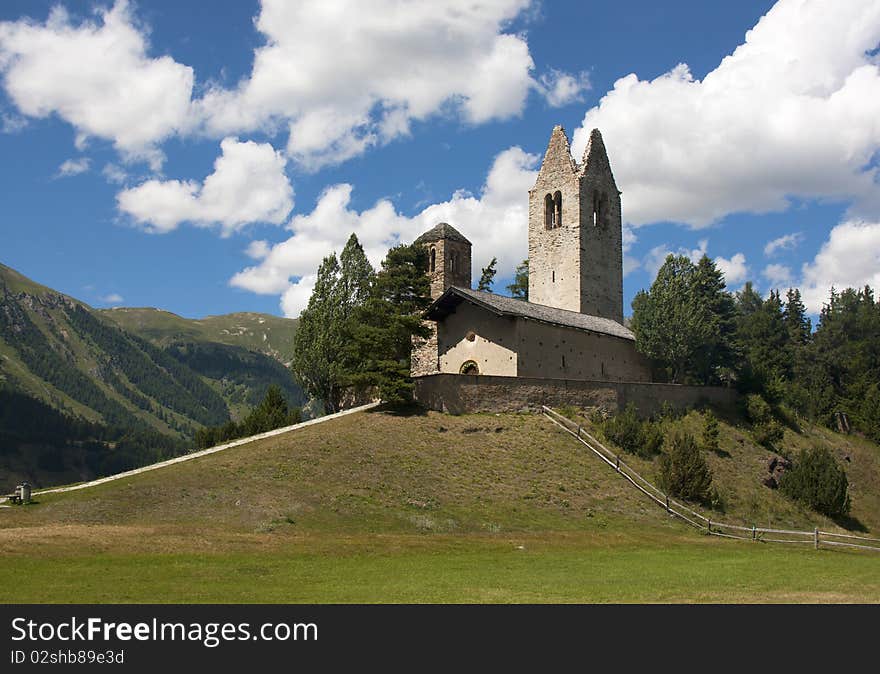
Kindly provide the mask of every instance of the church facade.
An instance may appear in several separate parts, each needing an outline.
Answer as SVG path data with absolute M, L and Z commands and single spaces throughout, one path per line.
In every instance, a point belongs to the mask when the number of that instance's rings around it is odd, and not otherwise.
M 529 193 L 529 295 L 527 301 L 471 289 L 471 242 L 451 225 L 442 222 L 415 240 L 428 249 L 432 304 L 424 316 L 431 329 L 430 338 L 414 343 L 411 372 L 415 378 L 441 374 L 475 375 L 518 378 L 610 382 L 650 382 L 649 363 L 636 351 L 633 333 L 623 325 L 621 200 L 600 132 L 593 130 L 581 164 L 574 160 L 563 128 L 555 126 L 534 187 Z

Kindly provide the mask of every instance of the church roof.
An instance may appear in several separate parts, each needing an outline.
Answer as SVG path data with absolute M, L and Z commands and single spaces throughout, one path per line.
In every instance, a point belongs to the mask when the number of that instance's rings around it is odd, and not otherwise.
M 433 320 L 439 320 L 451 313 L 461 302 L 468 301 L 500 316 L 520 317 L 541 322 L 603 334 L 633 341 L 635 337 L 631 331 L 614 320 L 528 302 L 483 291 L 478 291 L 454 286 L 447 289 L 427 310 L 426 317 Z
M 447 239 L 458 241 L 469 244 L 472 243 L 452 226 L 445 222 L 441 222 L 429 230 L 418 237 L 414 242 L 415 244 L 427 243 Z

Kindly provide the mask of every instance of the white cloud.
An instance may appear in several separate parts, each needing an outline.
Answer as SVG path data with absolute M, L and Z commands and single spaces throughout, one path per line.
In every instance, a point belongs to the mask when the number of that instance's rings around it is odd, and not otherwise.
M 771 256 L 779 250 L 789 250 L 793 249 L 803 241 L 804 237 L 801 232 L 795 232 L 777 238 L 770 241 L 765 245 L 764 250 L 765 256 Z
M 271 251 L 271 247 L 268 241 L 264 240 L 255 240 L 250 242 L 245 251 L 245 254 L 249 257 L 256 260 L 261 260 L 268 256 L 269 252 Z
M 791 197 L 855 200 L 853 212 L 880 211 L 880 184 L 870 162 L 880 148 L 880 64 L 874 50 L 880 42 L 880 3 L 876 0 L 781 0 L 746 34 L 744 42 L 700 82 L 684 63 L 652 81 L 640 80 L 634 73 L 619 79 L 598 105 L 588 111 L 572 142 L 577 153 L 584 151 L 590 129 L 600 127 L 610 152 L 617 180 L 625 194 L 624 218 L 636 226 L 658 221 L 677 221 L 701 228 L 733 212 L 765 212 L 785 210 Z
M 724 275 L 726 284 L 729 287 L 746 280 L 749 273 L 749 269 L 746 263 L 746 259 L 744 253 L 736 253 L 730 259 L 719 256 L 714 258 L 717 267 Z
M 583 100 L 583 94 L 591 88 L 588 72 L 582 72 L 574 75 L 554 69 L 551 70 L 540 77 L 540 90 L 551 107 L 560 107 Z
M 107 295 L 100 298 L 100 301 L 107 304 L 119 304 L 123 302 L 124 298 L 120 294 L 116 293 L 112 293 Z
M 27 127 L 28 123 L 26 118 L 17 115 L 13 115 L 6 113 L 0 114 L 0 132 L 7 134 L 15 134 Z
M 260 144 L 250 141 L 245 142 L 229 137 L 221 141 L 221 156 L 215 161 L 213 173 L 206 177 L 201 185 L 194 181 L 164 180 L 152 179 L 117 194 L 118 208 L 152 232 L 163 233 L 176 229 L 182 222 L 188 221 L 203 227 L 219 225 L 223 236 L 227 236 L 251 223 L 257 222 L 282 223 L 293 206 L 293 189 L 285 173 L 286 159 L 269 144 Z
M 695 265 L 703 256 L 708 255 L 708 239 L 701 239 L 696 248 L 690 249 L 682 247 L 673 250 L 666 244 L 661 244 L 651 249 L 644 257 L 642 264 L 652 280 L 656 278 L 657 273 L 669 255 L 685 256 Z M 730 259 L 719 256 L 713 258 L 717 267 L 724 275 L 727 286 L 743 281 L 748 276 L 748 268 L 744 254 L 736 253 Z
M 55 177 L 66 177 L 78 175 L 88 171 L 90 167 L 90 159 L 86 157 L 65 160 L 59 167 Z
M 403 3 L 398 0 L 378 0 L 374 2 L 309 0 L 294 3 L 283 0 L 264 0 L 255 24 L 267 43 L 255 50 L 252 72 L 233 89 L 211 88 L 198 105 L 209 133 L 223 134 L 289 126 L 288 154 L 313 168 L 362 153 L 367 147 L 409 133 L 410 120 L 422 120 L 453 107 L 467 122 L 477 123 L 519 115 L 534 81 L 530 73 L 534 66 L 525 37 L 504 32 L 505 26 L 528 6 L 531 0 L 504 0 Z M 560 96 L 571 87 L 563 82 Z
M 763 269 L 762 274 L 774 288 L 785 287 L 791 287 L 793 277 L 791 269 L 788 266 L 780 264 L 769 264 Z
M 867 284 L 875 289 L 880 288 L 880 222 L 869 222 L 858 220 L 851 220 L 835 226 L 813 261 L 803 264 L 800 287 L 805 305 L 810 312 L 817 313 L 821 310 L 823 303 L 827 303 L 832 285 L 837 291 L 849 287 L 860 288 Z
M 110 139 L 126 157 L 148 159 L 156 169 L 163 159 L 156 143 L 189 126 L 194 71 L 166 56 L 155 58 L 148 57 L 149 45 L 143 33 L 135 26 L 127 0 L 118 0 L 112 9 L 97 9 L 98 21 L 85 21 L 75 26 L 64 7 L 54 7 L 44 25 L 26 19 L 0 23 L 0 73 L 7 93 L 22 115 L 44 119 L 54 113 L 74 126 L 77 135 L 76 146 L 81 149 L 90 136 Z
M 119 185 L 127 183 L 129 177 L 126 171 L 116 164 L 112 163 L 106 163 L 102 170 L 102 174 L 108 182 Z
M 534 184 L 539 157 L 527 153 L 514 146 L 496 156 L 479 197 L 459 190 L 447 201 L 429 206 L 411 218 L 399 213 L 391 201 L 383 198 L 370 208 L 359 212 L 349 207 L 353 186 L 346 184 L 334 185 L 325 190 L 311 213 L 294 216 L 287 227 L 293 234 L 267 251 L 262 242 L 253 242 L 247 253 L 261 260 L 260 264 L 242 270 L 229 281 L 231 285 L 262 294 L 280 294 L 282 309 L 287 316 L 296 317 L 307 304 L 315 279 L 314 274 L 322 259 L 332 251 L 339 252 L 352 232 L 356 234 L 373 264 L 378 266 L 390 246 L 400 242 L 409 242 L 441 220 L 450 223 L 470 239 L 473 245 L 472 269 L 477 270 L 487 265 L 493 256 L 497 257 L 499 277 L 510 276 L 516 265 L 527 256 L 528 205 L 524 195 Z
M 660 268 L 664 263 L 668 255 L 679 255 L 687 257 L 691 262 L 696 263 L 707 253 L 708 243 L 708 239 L 703 239 L 698 242 L 698 247 L 694 249 L 688 249 L 680 247 L 676 250 L 671 250 L 667 244 L 661 244 L 651 249 L 644 259 L 642 264 L 653 280 L 656 276 Z

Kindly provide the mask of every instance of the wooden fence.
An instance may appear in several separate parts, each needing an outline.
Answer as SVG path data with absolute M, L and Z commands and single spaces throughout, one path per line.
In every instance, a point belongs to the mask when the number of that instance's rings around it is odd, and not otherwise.
M 709 534 L 726 538 L 775 543 L 812 545 L 817 549 L 824 546 L 854 548 L 880 552 L 880 539 L 821 531 L 817 528 L 811 531 L 738 526 L 711 519 L 674 499 L 643 477 L 581 426 L 545 406 L 541 406 L 545 416 L 584 445 L 635 487 L 672 515 Z

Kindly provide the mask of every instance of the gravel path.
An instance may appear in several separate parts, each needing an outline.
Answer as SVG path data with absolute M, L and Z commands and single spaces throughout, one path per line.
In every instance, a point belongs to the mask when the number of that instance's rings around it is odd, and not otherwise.
M 93 487 L 105 483 L 201 457 L 255 441 L 279 435 L 344 416 L 373 408 L 379 405 L 378 401 L 340 412 L 252 436 L 177 457 L 171 459 L 91 481 L 70 486 L 53 488 L 34 491 L 32 495 L 67 492 Z M 0 504 L 4 503 L 7 499 L 2 497 Z

